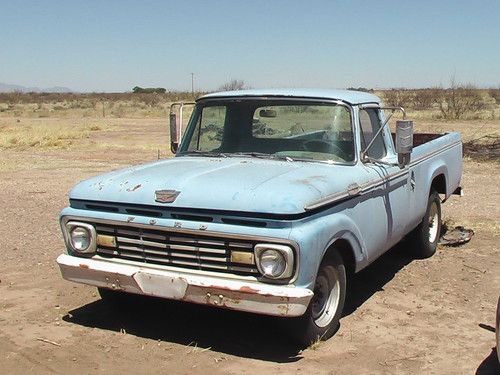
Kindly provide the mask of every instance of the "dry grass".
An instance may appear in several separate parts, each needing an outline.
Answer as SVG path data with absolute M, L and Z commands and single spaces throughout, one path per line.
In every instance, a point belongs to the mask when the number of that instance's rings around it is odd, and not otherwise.
M 33 148 L 38 149 L 66 149 L 76 145 L 80 145 L 82 140 L 90 139 L 91 133 L 106 130 L 109 128 L 106 124 L 94 121 L 89 123 L 84 122 L 56 121 L 47 119 L 45 120 L 27 120 L 13 119 L 7 120 L 3 119 L 0 123 L 0 149 L 18 149 L 20 150 Z
M 309 350 L 318 350 L 320 348 L 321 342 L 321 338 L 319 337 L 315 339 L 317 340 L 312 341 L 308 347 Z
M 74 164 L 86 160 L 103 161 L 107 163 L 113 158 L 122 160 L 127 164 L 139 163 L 148 160 L 172 157 L 169 142 L 168 122 L 166 118 L 151 118 L 137 119 L 131 118 L 115 119 L 111 118 L 101 119 L 77 118 L 73 119 L 57 118 L 40 119 L 28 118 L 0 118 L 0 171 L 22 170 L 30 169 L 33 162 L 48 163 L 51 158 L 56 156 L 69 161 Z M 6 162 L 7 156 L 11 154 L 24 155 Z M 27 165 L 24 161 L 30 156 L 35 156 Z

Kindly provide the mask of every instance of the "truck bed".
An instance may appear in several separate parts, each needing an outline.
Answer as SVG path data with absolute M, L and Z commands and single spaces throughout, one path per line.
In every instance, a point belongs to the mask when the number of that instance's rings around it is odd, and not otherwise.
M 416 147 L 446 135 L 448 133 L 415 133 L 413 136 L 413 143 L 414 147 Z M 392 133 L 393 142 L 395 142 L 395 133 Z

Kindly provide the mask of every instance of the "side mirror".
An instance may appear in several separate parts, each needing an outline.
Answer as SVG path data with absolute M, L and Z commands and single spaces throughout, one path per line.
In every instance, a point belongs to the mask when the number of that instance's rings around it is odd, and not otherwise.
M 396 123 L 396 150 L 398 157 L 398 164 L 401 169 L 408 165 L 410 161 L 411 157 L 411 153 L 413 148 L 413 121 L 407 120 L 397 120 Z
M 171 145 L 171 149 L 172 153 L 176 153 L 178 149 L 180 141 L 180 125 L 177 120 L 177 117 L 175 113 L 171 112 L 170 115 L 170 131 Z

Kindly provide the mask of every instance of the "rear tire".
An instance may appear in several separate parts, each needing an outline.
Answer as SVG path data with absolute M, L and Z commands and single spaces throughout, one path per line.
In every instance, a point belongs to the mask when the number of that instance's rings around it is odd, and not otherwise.
M 434 189 L 430 194 L 428 200 L 426 212 L 421 222 L 410 234 L 408 238 L 414 256 L 421 259 L 428 258 L 434 255 L 436 251 L 441 232 L 441 203 L 439 195 Z
M 345 301 L 346 291 L 346 273 L 344 264 L 341 256 L 334 248 L 333 251 L 325 257 L 320 266 L 315 283 L 314 291 L 314 295 L 304 315 L 293 319 L 292 323 L 291 332 L 294 338 L 300 345 L 307 346 L 319 340 L 323 341 L 328 339 L 334 335 L 339 327 L 339 321 L 341 317 Z

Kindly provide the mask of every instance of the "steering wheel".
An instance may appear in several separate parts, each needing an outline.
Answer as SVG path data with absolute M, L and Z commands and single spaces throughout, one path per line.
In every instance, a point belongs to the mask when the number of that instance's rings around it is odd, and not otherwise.
M 305 151 L 313 152 L 330 153 L 335 154 L 345 160 L 349 160 L 349 156 L 340 147 L 333 143 L 323 140 L 315 139 L 317 140 L 311 140 L 304 142 L 302 146 Z

